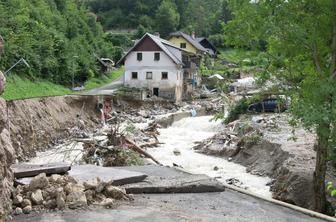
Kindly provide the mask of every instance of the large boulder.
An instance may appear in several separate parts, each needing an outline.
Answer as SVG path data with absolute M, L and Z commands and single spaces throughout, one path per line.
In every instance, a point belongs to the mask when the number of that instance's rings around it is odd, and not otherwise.
M 6 83 L 6 79 L 3 73 L 0 71 L 0 95 L 4 92 Z

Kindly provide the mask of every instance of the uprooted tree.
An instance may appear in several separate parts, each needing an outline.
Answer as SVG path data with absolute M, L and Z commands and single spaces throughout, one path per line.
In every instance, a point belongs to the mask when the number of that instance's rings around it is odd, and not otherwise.
M 278 0 L 274 1 L 264 0 L 255 1 L 245 0 L 234 0 L 229 2 L 234 19 L 224 26 L 225 33 L 229 42 L 234 45 L 247 48 L 258 47 L 267 51 L 270 63 L 269 69 L 260 74 L 261 79 L 272 79 L 279 83 L 279 88 L 291 97 L 291 112 L 296 121 L 301 122 L 306 128 L 315 130 L 317 135 L 316 156 L 316 165 L 314 174 L 315 210 L 321 212 L 326 212 L 325 178 L 328 155 L 332 155 L 336 139 L 335 125 L 336 121 L 336 40 L 336 0 L 312 0 L 292 1 Z

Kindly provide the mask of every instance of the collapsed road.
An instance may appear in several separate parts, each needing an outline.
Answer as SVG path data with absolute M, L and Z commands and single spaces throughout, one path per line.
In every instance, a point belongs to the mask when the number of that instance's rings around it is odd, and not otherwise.
M 269 222 L 281 222 L 290 221 L 297 222 L 306 221 L 317 222 L 325 220 L 312 217 L 292 209 L 281 206 L 228 189 L 223 192 L 205 192 L 206 190 L 200 193 L 176 193 L 179 189 L 183 188 L 183 184 L 176 183 L 173 185 L 168 181 L 175 180 L 183 180 L 187 176 L 193 176 L 189 174 L 172 168 L 152 166 L 147 166 L 143 167 L 123 167 L 118 169 L 139 171 L 151 177 L 160 177 L 162 181 L 166 181 L 169 185 L 152 184 L 152 189 L 161 186 L 160 190 L 170 187 L 175 189 L 170 192 L 146 194 L 139 194 L 133 195 L 134 201 L 130 202 L 120 202 L 111 209 L 106 209 L 93 206 L 86 209 L 71 210 L 66 210 L 62 212 L 33 213 L 29 215 L 22 215 L 14 217 L 14 221 L 21 222 L 42 222 L 46 221 L 57 222 L 62 221 L 77 222 L 79 221 L 84 222 L 95 221 L 98 217 L 101 222 L 115 221 L 118 222 L 129 221 L 140 222 L 161 221 L 165 222 L 186 221 L 235 221 L 252 222 L 256 221 Z M 130 184 L 126 186 L 141 188 L 149 190 L 148 181 L 144 185 L 134 184 Z M 209 187 L 202 186 L 210 191 Z
M 269 196 L 269 188 L 265 185 L 269 179 L 245 173 L 245 168 L 225 160 L 192 152 L 193 143 L 213 136 L 221 126 L 215 122 L 209 122 L 210 116 L 190 118 L 190 110 L 198 104 L 186 105 L 179 108 L 174 107 L 165 108 L 154 101 L 152 108 L 132 108 L 128 105 L 120 105 L 121 99 L 113 109 L 120 118 L 132 120 L 133 124 L 126 124 L 126 128 L 140 126 L 144 127 L 154 120 L 167 128 L 158 129 L 160 134 L 156 137 L 161 142 L 152 148 L 147 148 L 147 152 L 153 155 L 157 160 L 165 165 L 175 165 L 185 168 L 181 169 L 153 166 L 137 166 L 121 168 L 109 167 L 100 167 L 104 170 L 87 170 L 96 166 L 86 165 L 89 169 L 79 170 L 74 165 L 66 177 L 61 179 L 79 183 L 62 195 L 71 195 L 70 207 L 77 206 L 77 202 L 73 202 L 72 189 L 83 198 L 79 204 L 80 208 L 72 211 L 66 207 L 64 211 L 56 210 L 52 201 L 48 205 L 52 209 L 41 209 L 34 211 L 35 204 L 30 215 L 19 214 L 13 217 L 14 221 L 89 221 L 99 217 L 103 221 L 150 221 L 154 219 L 160 221 L 208 221 L 229 219 L 239 221 L 254 221 L 250 218 L 260 221 L 270 221 L 269 218 L 274 218 L 274 221 L 322 221 L 318 219 L 298 211 L 285 207 L 280 207 L 273 203 L 225 188 L 224 183 L 232 181 L 234 185 L 246 188 L 248 192 L 260 191 L 261 196 Z M 80 98 L 75 98 L 76 103 L 75 112 L 71 110 L 72 105 L 63 106 L 71 100 L 69 96 L 65 101 L 63 98 L 53 99 L 53 103 L 58 100 L 63 105 L 51 110 L 44 106 L 43 115 L 40 110 L 28 107 L 31 119 L 40 118 L 44 124 L 31 125 L 25 129 L 15 128 L 18 132 L 22 131 L 29 135 L 29 129 L 34 133 L 48 128 L 56 131 L 64 119 L 56 117 L 63 114 L 67 109 L 67 133 L 59 138 L 70 138 L 70 140 L 59 139 L 44 152 L 37 153 L 36 159 L 27 158 L 36 163 L 46 163 L 47 157 L 41 155 L 56 149 L 67 144 L 73 140 L 72 134 L 84 136 L 77 144 L 86 145 L 85 140 L 91 140 L 93 134 L 95 142 L 102 145 L 108 136 L 108 128 L 89 133 L 72 129 L 78 129 L 77 119 L 72 117 L 74 121 L 70 124 L 71 115 L 82 112 L 82 120 L 87 127 L 89 122 L 93 129 L 101 128 L 98 114 L 89 114 L 86 110 L 94 110 L 98 100 L 83 97 L 86 109 L 82 109 L 83 105 Z M 37 135 L 30 141 L 20 138 L 21 143 L 14 144 L 14 149 L 19 148 L 22 159 L 26 159 L 27 147 L 22 145 L 36 144 L 31 149 L 38 152 L 37 145 L 43 147 L 46 141 L 40 142 L 43 135 Z M 141 130 L 133 129 L 132 139 L 139 144 L 150 139 Z M 110 195 L 110 189 L 120 191 L 120 195 L 129 195 L 126 200 L 112 200 L 105 195 Z M 44 198 L 43 192 L 47 192 L 46 197 L 49 198 L 49 190 L 56 176 L 46 178 L 51 182 L 46 188 L 42 188 L 42 198 Z M 97 183 L 81 186 L 82 178 L 88 176 L 87 181 L 93 180 Z M 39 190 L 23 191 L 26 198 L 31 198 L 31 191 L 39 195 Z M 32 105 L 48 104 L 48 99 L 34 101 Z M 53 127 L 46 123 L 50 116 L 55 116 Z M 93 187 L 95 198 L 81 194 L 88 191 L 92 194 Z M 31 180 L 23 181 L 22 186 L 30 187 Z M 50 152 L 49 156 L 61 153 L 64 157 L 64 152 Z M 187 157 L 199 158 L 200 162 L 194 161 Z M 23 102 L 18 102 L 10 106 L 18 108 L 17 104 Z M 19 138 L 13 131 L 12 138 Z M 198 107 L 207 105 L 200 102 Z M 113 181 L 124 181 L 121 183 L 113 183 Z M 74 164 L 83 164 L 80 160 Z M 117 179 L 109 176 L 118 175 Z M 98 192 L 95 187 L 102 187 Z M 197 174 L 191 174 L 183 170 L 189 171 Z M 111 209 L 105 210 L 107 204 Z M 17 118 L 12 121 L 23 121 Z M 98 204 L 87 204 L 92 201 Z M 58 105 L 52 103 L 51 108 Z M 167 161 L 172 157 L 175 161 Z M 152 163 L 148 159 L 145 164 Z M 88 126 L 84 131 L 90 131 Z M 120 179 L 120 172 L 124 178 Z M 24 112 L 21 106 L 19 111 Z M 118 110 L 121 106 L 124 111 Z M 119 173 L 113 174 L 112 170 Z M 162 209 L 166 209 L 163 215 Z

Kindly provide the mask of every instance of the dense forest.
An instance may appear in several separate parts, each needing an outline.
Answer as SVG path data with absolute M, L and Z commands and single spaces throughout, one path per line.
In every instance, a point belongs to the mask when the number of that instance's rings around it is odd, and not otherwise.
M 119 49 L 113 46 L 107 37 L 106 37 L 100 24 L 96 22 L 96 17 L 86 9 L 80 3 L 66 0 L 6 0 L 0 2 L 0 34 L 3 38 L 5 42 L 5 53 L 1 55 L 0 66 L 0 70 L 5 70 L 21 58 L 26 59 L 30 65 L 30 69 L 19 66 L 15 68 L 14 73 L 27 76 L 47 79 L 53 82 L 65 85 L 70 85 L 71 81 L 71 77 L 74 72 L 77 81 L 83 81 L 98 74 L 95 55 L 102 57 L 109 57 L 113 58 L 117 54 L 121 53 Z
M 87 4 L 91 10 L 99 16 L 99 19 L 106 30 L 115 29 L 138 29 L 138 32 L 145 31 L 155 32 L 158 31 L 164 38 L 171 32 L 178 30 L 182 30 L 188 33 L 195 31 L 198 36 L 203 36 L 215 38 L 219 38 L 218 34 L 222 33 L 222 23 L 224 23 L 231 19 L 231 15 L 228 9 L 228 4 L 227 0 L 89 0 Z
M 224 41 L 222 33 L 223 23 L 227 22 L 231 17 L 226 0 L 86 0 L 78 0 L 74 1 L 62 0 L 5 0 L 0 2 L 0 33 L 5 43 L 5 53 L 1 55 L 0 70 L 5 71 L 22 57 L 29 62 L 30 70 L 18 65 L 13 72 L 31 78 L 42 78 L 60 84 L 69 86 L 72 80 L 72 73 L 77 82 L 83 82 L 92 77 L 99 76 L 97 64 L 97 57 L 108 57 L 118 61 L 124 51 L 132 45 L 132 39 L 139 38 L 146 32 L 160 32 L 164 38 L 172 31 L 181 30 L 187 32 L 196 31 L 198 36 L 210 36 L 211 40 L 218 46 L 224 46 Z M 103 32 L 111 29 L 126 29 L 137 30 L 131 35 L 121 35 Z

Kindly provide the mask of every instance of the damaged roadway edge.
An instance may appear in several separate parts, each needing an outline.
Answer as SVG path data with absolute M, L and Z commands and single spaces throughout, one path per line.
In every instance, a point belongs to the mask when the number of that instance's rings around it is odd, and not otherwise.
M 304 208 L 291 204 L 281 201 L 274 199 L 267 198 L 260 195 L 254 194 L 246 191 L 246 190 L 239 188 L 235 186 L 231 186 L 226 184 L 224 186 L 228 189 L 230 189 L 238 192 L 241 193 L 257 198 L 274 204 L 288 208 L 305 214 L 309 216 L 325 220 L 333 222 L 336 222 L 336 218 L 323 214 Z

